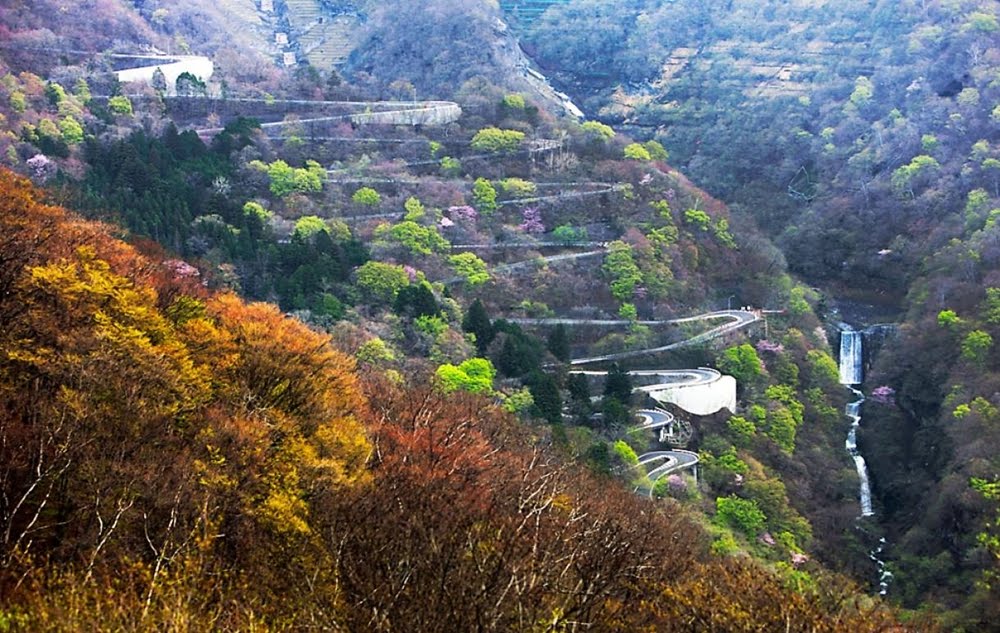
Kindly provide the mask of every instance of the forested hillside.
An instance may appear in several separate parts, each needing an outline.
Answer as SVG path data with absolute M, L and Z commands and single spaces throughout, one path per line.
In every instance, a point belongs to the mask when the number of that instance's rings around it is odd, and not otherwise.
M 542 63 L 596 116 L 636 127 L 660 140 L 694 181 L 753 216 L 782 245 L 794 268 L 811 279 L 892 294 L 897 298 L 924 255 L 955 234 L 934 231 L 952 214 L 959 223 L 967 192 L 981 187 L 996 196 L 996 107 L 999 101 L 996 3 L 730 2 L 724 11 L 709 3 L 684 2 L 606 3 L 582 0 L 552 8 L 527 36 Z
M 603 495 L 606 484 L 565 463 L 483 396 L 442 393 L 416 377 L 404 388 L 379 374 L 356 374 L 352 361 L 321 336 L 268 306 L 205 291 L 181 262 L 146 257 L 108 235 L 106 229 L 45 205 L 26 181 L 1 172 L 0 314 L 4 317 L 2 372 L 3 527 L 0 620 L 5 630 L 300 628 L 438 630 L 561 628 L 563 621 L 609 629 L 693 630 L 706 626 L 753 630 L 789 623 L 806 630 L 882 630 L 886 615 L 849 601 L 829 586 L 803 594 L 784 587 L 749 561 L 708 556 L 703 531 L 683 516 L 626 494 Z
M 114 2 L 67 7 L 15 1 L 0 12 L 0 243 L 0 630 L 739 630 L 883 631 L 988 628 L 995 610 L 997 484 L 994 433 L 1000 282 L 995 280 L 999 86 L 996 6 L 985 2 L 907 4 L 735 2 L 468 2 Z M 842 299 L 877 303 L 872 312 L 906 314 L 870 367 L 860 448 L 872 465 L 876 516 L 859 508 L 859 467 L 844 443 L 851 426 L 835 352 Z M 206 55 L 193 72 L 123 83 L 112 70 L 173 62 L 176 52 Z M 556 80 L 588 113 L 579 119 L 536 69 Z M 878 596 L 882 558 L 894 575 L 887 608 Z M 343 35 L 335 68 L 321 49 L 331 31 Z
M 996 2 L 728 2 L 725 6 L 688 2 L 605 3 L 580 0 L 554 6 L 522 33 L 534 57 L 590 114 L 628 127 L 635 135 L 660 140 L 691 179 L 726 201 L 737 215 L 751 216 L 780 245 L 791 267 L 835 298 L 874 303 L 871 312 L 900 315 L 901 336 L 884 347 L 866 390 L 879 393 L 865 407 L 860 446 L 871 467 L 878 509 L 889 532 L 894 597 L 907 606 L 946 613 L 949 627 L 980 630 L 995 621 L 995 545 L 991 530 L 996 510 L 996 441 L 991 430 L 997 404 L 993 311 L 997 293 L 994 221 L 1000 202 L 1000 26 Z

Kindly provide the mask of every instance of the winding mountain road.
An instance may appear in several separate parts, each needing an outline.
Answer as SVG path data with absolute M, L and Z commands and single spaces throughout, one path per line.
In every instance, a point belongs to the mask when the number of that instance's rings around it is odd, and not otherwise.
M 760 313 L 740 310 L 728 310 L 715 312 L 679 319 L 665 321 L 665 323 L 680 324 L 700 321 L 724 319 L 729 321 L 688 339 L 667 345 L 646 349 L 615 353 L 571 360 L 570 365 L 582 365 L 633 358 L 701 344 L 750 325 L 761 319 Z
M 675 325 L 687 323 L 725 319 L 726 322 L 696 336 L 669 345 L 640 350 L 571 360 L 569 365 L 582 365 L 652 354 L 706 342 L 755 323 L 762 318 L 762 311 L 738 310 L 727 310 L 674 319 L 641 321 L 644 325 Z M 634 370 L 627 372 L 630 376 L 657 378 L 657 383 L 637 387 L 633 390 L 648 393 L 661 392 L 677 388 L 711 385 L 721 380 L 723 375 L 718 371 L 710 368 L 671 370 Z M 638 466 L 642 467 L 661 462 L 646 474 L 652 483 L 675 472 L 694 468 L 699 462 L 697 454 L 690 451 L 680 450 L 651 451 L 639 456 Z M 551 318 L 532 319 L 526 318 L 511 318 L 509 322 L 526 325 L 577 325 L 620 326 L 633 323 L 626 320 L 614 320 Z M 636 412 L 640 422 L 639 428 L 645 430 L 667 429 L 679 421 L 674 415 L 661 409 L 643 409 Z M 594 376 L 607 375 L 606 371 L 572 370 L 571 374 Z M 652 495 L 652 488 L 647 493 Z
M 652 482 L 678 471 L 695 467 L 699 462 L 698 456 L 695 452 L 680 450 L 671 451 L 656 451 L 643 454 L 639 458 L 639 465 L 644 466 L 660 461 L 665 461 L 662 465 L 656 467 L 647 474 L 648 478 Z
M 636 387 L 632 391 L 649 393 L 671 387 L 685 387 L 710 384 L 719 380 L 722 375 L 719 371 L 709 368 L 700 368 L 696 369 L 664 370 L 633 370 L 626 372 L 629 376 L 644 377 L 653 377 L 660 378 L 659 382 L 655 384 Z M 577 370 L 568 372 L 572 374 L 594 376 L 605 376 L 608 372 L 602 371 L 581 371 Z
M 320 123 L 331 123 L 345 120 L 356 125 L 366 124 L 414 126 L 426 125 L 430 126 L 447 124 L 458 120 L 462 114 L 461 108 L 456 102 L 442 101 L 393 102 L 386 101 L 372 102 L 338 102 L 314 101 L 317 107 L 333 105 L 363 110 L 358 112 L 263 123 L 259 124 L 262 131 Z M 223 131 L 223 127 L 198 128 L 196 132 L 201 136 L 216 134 Z M 240 99 L 235 101 L 251 103 L 260 100 Z M 276 101 L 263 101 L 272 106 Z
M 674 343 L 662 346 L 575 359 L 571 360 L 570 364 L 575 366 L 627 359 L 658 353 L 700 344 L 753 324 L 762 318 L 760 311 L 737 310 L 724 310 L 676 319 L 658 320 L 646 320 L 635 322 L 641 325 L 678 325 L 688 323 L 725 319 L 727 322 L 712 328 L 696 336 Z M 529 318 L 509 318 L 509 322 L 521 325 L 560 325 L 621 326 L 631 325 L 632 321 L 616 319 Z M 684 370 L 692 373 L 696 370 Z

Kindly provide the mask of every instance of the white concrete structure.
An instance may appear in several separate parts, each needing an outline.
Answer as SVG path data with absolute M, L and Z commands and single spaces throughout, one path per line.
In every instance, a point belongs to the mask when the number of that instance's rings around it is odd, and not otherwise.
M 726 409 L 735 414 L 737 399 L 737 380 L 731 376 L 719 374 L 715 380 L 688 384 L 673 384 L 657 385 L 643 390 L 647 391 L 654 400 L 663 404 L 673 404 L 687 412 L 697 415 L 710 415 Z
M 208 81 L 214 73 L 214 64 L 211 59 L 201 56 L 170 56 L 150 55 L 136 58 L 151 61 L 148 65 L 120 70 L 115 73 L 119 81 L 124 83 L 137 81 L 152 84 L 153 75 L 158 68 L 162 71 L 166 79 L 168 94 L 176 94 L 176 81 L 181 74 L 187 72 L 203 81 Z M 163 63 L 158 63 L 154 60 L 162 60 Z
M 734 377 L 722 374 L 715 369 L 705 368 L 676 370 L 635 370 L 627 372 L 631 377 L 655 381 L 655 383 L 634 388 L 634 392 L 644 392 L 661 404 L 672 404 L 693 415 L 710 415 L 725 409 L 735 413 L 737 401 L 737 382 Z M 608 372 L 600 371 L 572 371 L 569 373 L 593 376 L 605 376 Z

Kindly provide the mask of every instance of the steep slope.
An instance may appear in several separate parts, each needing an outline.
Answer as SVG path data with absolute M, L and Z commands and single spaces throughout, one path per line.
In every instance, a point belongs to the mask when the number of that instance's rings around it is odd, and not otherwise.
M 895 296 L 926 250 L 929 221 L 956 212 L 970 188 L 993 186 L 990 140 L 996 131 L 990 115 L 997 103 L 996 4 L 987 2 L 889 4 L 864 2 L 784 3 L 730 2 L 724 12 L 695 2 L 607 4 L 583 0 L 552 8 L 528 36 L 539 60 L 592 114 L 632 125 L 661 140 L 687 174 L 724 200 L 751 214 L 783 245 L 793 268 L 815 280 L 861 286 Z M 980 140 L 988 141 L 984 149 L 973 149 Z
M 204 291 L 192 266 L 141 255 L 96 226 L 43 203 L 27 182 L 3 170 L 0 174 L 0 309 L 6 328 L 0 338 L 0 520 L 0 615 L 6 629 L 265 630 L 316 626 L 336 630 L 535 630 L 539 622 L 604 630 L 651 628 L 668 632 L 722 628 L 881 631 L 892 622 L 878 607 L 851 602 L 843 585 L 792 591 L 750 561 L 706 555 L 701 531 L 678 513 L 657 509 L 631 495 L 607 495 L 608 484 L 569 469 L 490 401 L 474 395 L 451 394 L 413 380 L 409 387 L 375 373 L 360 381 L 347 357 L 329 347 L 329 340 L 266 306 Z
M 642 478 L 627 460 L 630 451 L 645 451 L 655 439 L 630 427 L 630 390 L 606 395 L 599 407 L 559 364 L 571 357 L 624 353 L 654 367 L 716 365 L 740 379 L 742 415 L 700 419 L 690 448 L 701 451 L 703 483 L 681 479 L 656 491 L 712 517 L 713 552 L 729 556 L 745 550 L 768 562 L 808 595 L 825 562 L 871 579 L 866 536 L 856 529 L 856 478 L 842 446 L 846 423 L 826 339 L 810 309 L 816 294 L 787 277 L 782 257 L 753 227 L 667 165 L 668 154 L 658 143 L 634 143 L 605 125 L 558 120 L 527 95 L 468 77 L 485 74 L 508 86 L 518 53 L 490 6 L 445 4 L 423 11 L 392 11 L 388 5 L 374 18 L 367 55 L 382 65 L 373 83 L 361 72 L 362 89 L 306 71 L 289 73 L 263 96 L 257 82 L 229 82 L 221 99 L 173 99 L 149 90 L 103 114 L 97 99 L 85 141 L 32 177 L 53 183 L 91 214 L 111 218 L 193 260 L 205 285 L 268 300 L 329 332 L 367 373 L 401 382 L 433 370 L 443 385 L 489 393 L 526 419 L 549 422 L 554 444 L 584 468 Z M 441 72 L 427 78 L 456 91 L 466 114 L 442 128 L 369 126 L 328 99 L 367 98 L 397 75 L 420 77 L 428 64 Z M 748 333 L 752 346 L 736 332 L 717 349 L 705 345 L 670 356 L 638 353 L 697 336 L 697 325 L 650 327 L 646 322 L 716 310 L 730 304 L 772 307 L 778 311 Z M 11 124 L 44 126 L 45 133 L 21 138 L 11 162 L 24 170 L 54 130 L 65 141 L 59 122 L 76 102 L 36 77 L 10 75 L 0 95 L 22 92 L 31 109 L 11 117 Z M 577 319 L 569 332 L 513 322 L 517 317 L 555 314 Z M 465 325 L 476 299 L 487 314 L 482 328 Z M 489 42 L 501 38 L 494 48 L 463 41 L 463 24 Z M 617 321 L 615 329 L 591 330 L 586 318 Z M 353 112 L 399 106 L 365 100 Z M 401 40 L 408 26 L 428 45 Z M 180 132 L 167 119 L 200 129 Z M 390 89 L 409 99 L 406 84 Z
M 857 486 L 842 442 L 846 421 L 839 413 L 844 395 L 831 377 L 827 342 L 811 311 L 812 292 L 788 279 L 781 255 L 753 228 L 669 166 L 664 148 L 655 143 L 637 144 L 604 125 L 558 120 L 523 95 L 477 81 L 460 91 L 466 115 L 442 128 L 348 126 L 343 103 L 317 101 L 315 95 L 356 88 L 331 85 L 316 74 L 297 73 L 286 92 L 313 99 L 248 98 L 193 99 L 140 94 L 119 115 L 86 119 L 90 138 L 74 145 L 67 159 L 41 153 L 47 133 L 14 147 L 22 170 L 40 152 L 49 166 L 29 173 L 39 181 L 60 183 L 66 196 L 90 214 L 118 221 L 135 235 L 148 237 L 197 264 L 207 286 L 237 290 L 250 299 L 271 300 L 315 326 L 329 330 L 369 369 L 399 374 L 436 367 L 450 376 L 474 355 L 493 363 L 500 378 L 496 394 L 523 416 L 563 425 L 563 400 L 571 430 L 557 439 L 560 449 L 603 473 L 625 465 L 608 449 L 621 442 L 641 452 L 655 442 L 651 433 L 629 433 L 630 393 L 597 406 L 578 392 L 558 363 L 576 357 L 616 354 L 653 368 L 716 365 L 739 376 L 744 416 L 730 424 L 724 417 L 700 421 L 690 448 L 701 450 L 706 472 L 704 494 L 683 499 L 709 516 L 717 516 L 716 498 L 734 497 L 759 506 L 765 522 L 734 533 L 721 518 L 715 538 L 726 552 L 741 546 L 778 565 L 806 555 L 869 581 L 866 535 L 854 529 Z M 730 338 L 674 354 L 643 353 L 697 335 L 699 325 L 665 326 L 665 319 L 751 304 L 779 310 L 747 332 L 756 349 L 734 332 Z M 61 111 L 77 103 L 35 78 L 20 76 L 10 83 L 8 95 L 24 91 L 30 110 L 8 119 L 13 126 L 36 120 L 54 130 Z M 576 320 L 556 346 L 559 333 L 541 325 L 520 326 L 504 319 L 553 314 Z M 490 325 L 472 333 L 463 318 L 479 298 Z M 618 322 L 611 328 L 586 325 L 594 317 Z M 203 128 L 179 132 L 166 118 Z M 367 101 L 356 109 L 395 107 Z M 263 127 L 239 115 L 262 117 Z
M 950 3 L 817 2 L 813 3 L 727 2 L 726 9 L 690 2 L 599 3 L 582 0 L 550 9 L 527 36 L 538 61 L 589 111 L 660 139 L 693 179 L 729 203 L 736 213 L 750 214 L 782 246 L 791 267 L 839 297 L 880 303 L 903 316 L 900 338 L 886 346 L 871 378 L 860 447 L 869 458 L 878 512 L 884 512 L 896 596 L 908 606 L 946 612 L 946 626 L 962 631 L 993 627 L 997 605 L 994 519 L 997 439 L 991 428 L 996 417 L 996 208 L 1000 207 L 998 135 L 1000 120 L 1000 22 L 996 3 L 967 1 Z
M 397 2 L 376 4 L 371 9 L 361 42 L 350 55 L 344 68 L 344 73 L 361 84 L 369 84 L 400 99 L 410 99 L 414 93 L 423 98 L 454 98 L 466 82 L 474 79 L 513 91 L 523 92 L 534 102 L 555 114 L 563 114 L 566 96 L 557 94 L 543 77 L 535 72 L 495 3 L 482 0 L 463 2 L 456 0 L 440 0 L 430 3 L 413 0 L 401 0 Z

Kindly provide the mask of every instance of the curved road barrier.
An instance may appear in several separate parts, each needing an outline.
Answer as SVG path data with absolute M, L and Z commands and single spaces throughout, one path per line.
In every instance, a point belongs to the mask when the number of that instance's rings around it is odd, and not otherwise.
M 632 321 L 617 319 L 528 318 L 511 318 L 506 320 L 520 325 L 560 325 L 625 326 L 635 323 L 642 325 L 675 325 L 703 321 L 726 319 L 728 322 L 688 339 L 663 346 L 575 359 L 570 361 L 570 365 L 583 365 L 627 359 L 672 350 L 703 343 L 748 326 L 761 320 L 763 311 L 725 310 L 676 319 Z M 555 256 L 565 258 L 569 256 Z M 529 262 L 518 262 L 522 264 Z
M 652 348 L 615 353 L 571 360 L 570 365 L 581 365 L 620 360 L 658 353 L 700 344 L 709 341 L 757 322 L 761 317 L 759 312 L 755 312 L 740 310 L 726 310 L 698 315 L 686 318 L 669 320 L 663 323 L 677 324 L 709 320 L 726 319 L 730 322 L 715 327 L 701 334 L 679 342 Z
M 695 467 L 699 461 L 698 455 L 694 452 L 681 450 L 673 450 L 671 451 L 654 451 L 639 456 L 639 465 L 645 466 L 658 461 L 665 461 L 662 465 L 656 467 L 646 475 L 653 482 L 675 472 Z

